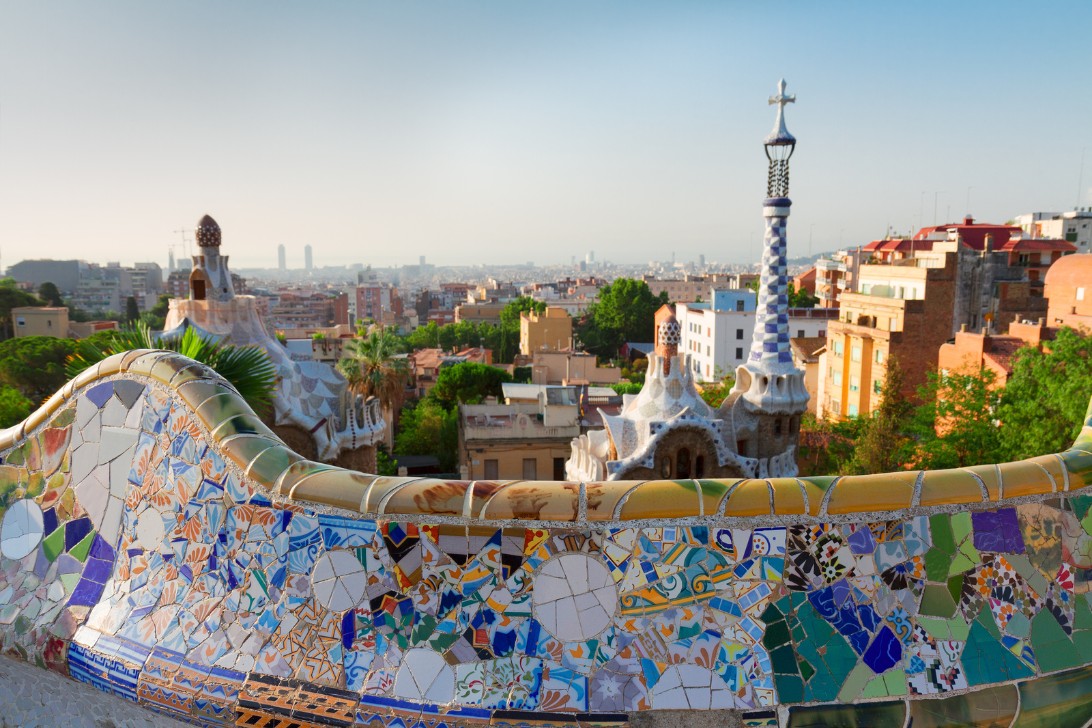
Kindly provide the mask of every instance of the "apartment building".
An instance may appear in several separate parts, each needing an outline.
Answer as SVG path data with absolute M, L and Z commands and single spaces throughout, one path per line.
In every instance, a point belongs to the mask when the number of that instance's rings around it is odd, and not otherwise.
M 547 305 L 546 311 L 541 314 L 532 311 L 522 313 L 520 317 L 520 355 L 529 356 L 538 351 L 559 351 L 572 349 L 573 333 L 572 317 L 562 308 Z
M 1065 212 L 1043 212 L 1029 213 L 1017 216 L 1015 222 L 1029 237 L 1061 239 L 1073 244 L 1078 252 L 1087 253 L 1092 252 L 1092 208 L 1085 207 Z
M 1066 256 L 1051 266 L 1044 279 L 1044 293 L 1048 301 L 1047 322 L 1053 326 L 1069 326 L 1075 328 L 1082 328 L 1092 334 L 1092 253 L 1079 255 Z
M 565 480 L 565 464 L 571 453 L 571 441 L 581 434 L 580 395 L 578 387 L 550 386 L 541 388 L 536 401 L 500 404 L 459 405 L 459 454 L 461 477 L 470 480 Z
M 676 316 L 681 328 L 680 353 L 685 353 L 696 382 L 714 382 L 731 373 L 746 360 L 754 333 L 757 297 L 753 291 L 745 289 L 713 289 L 707 292 L 709 302 L 697 303 L 679 303 L 676 307 Z M 837 317 L 838 310 L 816 309 L 788 309 L 789 328 L 791 337 L 826 337 L 828 323 Z

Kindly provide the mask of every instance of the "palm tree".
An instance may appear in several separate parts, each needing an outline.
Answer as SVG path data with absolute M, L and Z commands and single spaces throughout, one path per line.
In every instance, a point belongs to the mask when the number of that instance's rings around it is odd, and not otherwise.
M 400 404 L 410 374 L 407 358 L 398 355 L 404 353 L 401 339 L 389 329 L 377 329 L 364 338 L 348 340 L 343 349 L 343 358 L 337 363 L 337 368 L 348 380 L 350 391 L 366 399 L 373 396 L 377 397 L 383 410 L 390 411 Z
M 182 335 L 173 339 L 157 338 L 145 323 L 140 322 L 135 326 L 100 333 L 78 342 L 75 351 L 66 360 L 66 375 L 71 379 L 88 367 L 114 354 L 135 349 L 168 349 L 207 365 L 227 380 L 259 415 L 265 415 L 271 408 L 277 373 L 267 353 L 256 345 L 238 346 L 219 341 L 188 327 Z

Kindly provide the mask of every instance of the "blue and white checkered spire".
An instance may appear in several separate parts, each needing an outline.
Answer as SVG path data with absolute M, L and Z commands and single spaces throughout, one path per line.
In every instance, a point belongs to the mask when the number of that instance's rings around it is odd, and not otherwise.
M 764 204 L 765 228 L 764 245 L 754 333 L 748 361 L 752 368 L 771 373 L 787 372 L 794 369 L 789 339 L 788 306 L 788 288 L 786 224 L 791 202 L 787 197 L 766 199 Z

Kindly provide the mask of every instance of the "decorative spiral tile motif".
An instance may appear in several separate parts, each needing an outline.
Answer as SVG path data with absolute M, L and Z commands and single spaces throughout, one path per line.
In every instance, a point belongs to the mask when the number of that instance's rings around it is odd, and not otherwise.
M 14 504 L 5 514 L 0 529 L 0 551 L 6 557 L 12 559 L 22 559 L 33 551 L 41 541 L 44 533 L 43 514 L 38 505 L 29 499 L 23 499 Z
M 365 568 L 351 551 L 345 550 L 330 551 L 318 559 L 312 572 L 312 586 L 315 599 L 321 604 L 334 612 L 343 612 L 356 606 L 364 596 L 367 580 Z
M 558 639 L 567 642 L 589 639 L 603 631 L 610 623 L 618 609 L 618 593 L 611 573 L 601 561 L 582 553 L 564 553 L 548 560 L 541 568 L 535 578 L 533 594 L 534 616 L 547 631 Z

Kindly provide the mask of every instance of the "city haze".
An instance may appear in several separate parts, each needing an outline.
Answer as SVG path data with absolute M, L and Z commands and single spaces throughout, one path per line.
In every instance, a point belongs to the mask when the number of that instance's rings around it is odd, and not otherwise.
M 788 126 L 798 136 L 790 256 L 819 252 L 971 214 L 997 223 L 1023 212 L 1092 204 L 1092 154 L 1082 152 L 1092 145 L 1092 97 L 1078 81 L 1092 64 L 1089 45 L 1063 39 L 1067 27 L 1086 28 L 1092 16 L 1088 3 L 1053 3 L 1030 12 L 1024 3 L 873 5 L 699 3 L 328 3 L 316 7 L 280 3 L 2 2 L 0 11 L 0 264 L 36 257 L 161 262 L 206 211 L 218 220 L 235 267 L 275 267 L 283 243 L 289 268 L 303 268 L 303 246 L 313 245 L 315 265 L 436 263 L 564 263 L 593 249 L 599 259 L 623 262 L 670 259 L 753 264 L 761 254 L 762 142 L 773 115 L 760 107 L 782 75 L 799 101 L 787 110 Z

